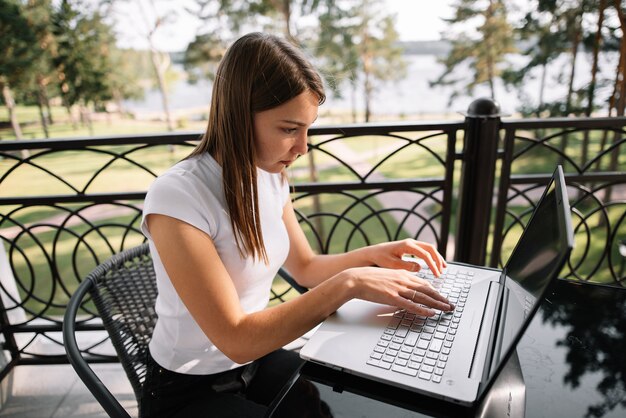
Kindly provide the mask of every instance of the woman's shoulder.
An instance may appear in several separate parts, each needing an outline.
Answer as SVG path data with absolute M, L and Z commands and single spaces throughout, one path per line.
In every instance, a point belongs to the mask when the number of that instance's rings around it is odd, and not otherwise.
M 191 184 L 199 182 L 203 184 L 211 183 L 212 179 L 221 178 L 221 172 L 213 159 L 208 154 L 190 157 L 179 162 L 157 177 L 153 183 L 158 184 L 163 183 L 168 184 L 172 183 L 177 184 Z
M 179 162 L 158 176 L 149 187 L 148 192 L 148 197 L 152 195 L 160 195 L 164 194 L 172 197 L 172 193 L 184 193 L 214 190 L 221 187 L 221 171 L 219 171 L 219 166 L 215 167 L 213 160 L 202 155 L 188 158 Z

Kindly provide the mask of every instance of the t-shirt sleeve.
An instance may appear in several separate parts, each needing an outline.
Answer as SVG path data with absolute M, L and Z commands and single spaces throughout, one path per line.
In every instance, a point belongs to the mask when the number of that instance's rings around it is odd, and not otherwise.
M 202 200 L 207 198 L 184 176 L 174 172 L 158 177 L 151 185 L 147 193 L 144 203 L 141 231 L 147 238 L 152 239 L 146 221 L 147 214 L 161 214 L 175 218 L 191 225 L 203 231 L 213 238 L 215 234 L 215 217 L 210 208 L 202 208 Z

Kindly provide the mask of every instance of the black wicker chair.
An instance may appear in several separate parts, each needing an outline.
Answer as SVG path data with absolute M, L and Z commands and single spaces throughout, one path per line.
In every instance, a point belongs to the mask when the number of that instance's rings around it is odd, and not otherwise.
M 146 353 L 157 317 L 154 308 L 157 293 L 155 275 L 148 245 L 146 242 L 139 246 L 119 253 L 97 267 L 79 286 L 69 301 L 64 318 L 63 327 L 64 344 L 69 361 L 82 381 L 107 413 L 112 417 L 131 417 L 97 376 L 81 353 L 76 340 L 77 314 L 89 294 L 94 303 L 132 387 L 139 406 L 141 402 L 141 393 L 146 371 Z M 278 274 L 300 293 L 305 292 L 285 270 L 281 269 Z

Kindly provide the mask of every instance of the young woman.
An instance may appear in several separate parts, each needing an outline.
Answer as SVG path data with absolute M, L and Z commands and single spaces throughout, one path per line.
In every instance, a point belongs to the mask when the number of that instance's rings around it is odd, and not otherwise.
M 145 201 L 142 229 L 148 238 L 155 266 L 159 293 L 156 304 L 158 319 L 151 342 L 145 389 L 141 404 L 143 416 L 262 416 L 273 398 L 301 363 L 297 354 L 280 349 L 307 332 L 353 297 L 386 304 L 431 316 L 438 310 L 450 310 L 454 307 L 425 281 L 411 274 L 419 265 L 401 259 L 406 253 L 423 259 L 436 275 L 445 267 L 445 262 L 432 245 L 409 239 L 375 245 L 336 255 L 317 255 L 312 251 L 294 213 L 283 171 L 307 151 L 307 131 L 318 115 L 318 108 L 325 98 L 321 77 L 298 49 L 278 37 L 254 32 L 239 39 L 228 49 L 217 70 L 206 134 L 191 155 L 158 178 L 150 188 Z M 267 308 L 273 278 L 283 264 L 300 284 L 311 291 L 280 305 Z

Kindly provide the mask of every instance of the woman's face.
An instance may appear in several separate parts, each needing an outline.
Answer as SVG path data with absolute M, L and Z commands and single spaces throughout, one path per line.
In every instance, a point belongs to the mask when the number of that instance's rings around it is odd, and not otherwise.
M 277 107 L 265 111 L 257 112 L 254 116 L 254 127 L 256 158 L 257 167 L 272 173 L 279 173 L 292 164 L 297 157 L 307 152 L 307 130 L 316 119 L 318 114 L 318 97 L 310 91 L 306 91 Z

